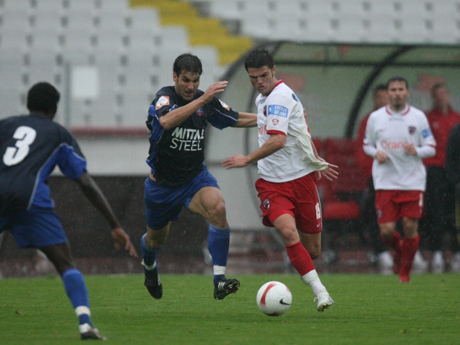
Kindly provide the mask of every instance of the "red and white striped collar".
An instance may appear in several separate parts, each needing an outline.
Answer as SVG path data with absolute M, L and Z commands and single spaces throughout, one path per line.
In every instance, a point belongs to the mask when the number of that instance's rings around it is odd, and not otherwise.
M 279 85 L 285 82 L 281 81 L 283 80 L 279 80 L 274 86 L 272 89 L 265 97 L 268 97 L 275 88 Z
M 409 113 L 411 107 L 409 106 L 411 105 L 406 105 L 406 106 L 403 110 L 398 112 L 391 110 L 391 109 L 388 104 L 387 106 L 386 104 L 385 109 L 387 113 L 387 114 L 392 115 L 398 115 L 403 116 Z

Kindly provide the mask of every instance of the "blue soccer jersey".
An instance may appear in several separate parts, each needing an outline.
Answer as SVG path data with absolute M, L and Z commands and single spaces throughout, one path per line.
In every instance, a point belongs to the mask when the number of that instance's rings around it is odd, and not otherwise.
M 162 88 L 157 94 L 150 107 L 146 123 L 150 133 L 150 148 L 147 163 L 151 168 L 151 172 L 160 185 L 171 187 L 180 186 L 189 182 L 198 175 L 203 168 L 204 158 L 206 128 L 209 123 L 215 127 L 221 129 L 234 125 L 238 120 L 238 113 L 216 98 L 198 110 L 183 122 L 170 130 L 166 130 L 160 126 L 159 118 L 171 111 L 188 103 L 176 93 L 173 86 Z M 194 99 L 201 97 L 204 93 L 198 89 Z
M 50 190 L 47 183 L 48 178 L 57 164 L 63 174 L 72 179 L 77 179 L 86 171 L 86 161 L 75 139 L 64 127 L 43 116 L 34 114 L 9 117 L 0 121 L 0 210 L 27 210 L 33 205 L 45 208 L 52 208 L 54 205 L 50 195 Z

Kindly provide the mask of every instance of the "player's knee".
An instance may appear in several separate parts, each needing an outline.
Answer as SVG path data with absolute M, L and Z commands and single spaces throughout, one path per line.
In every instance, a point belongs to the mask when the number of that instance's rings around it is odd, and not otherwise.
M 300 239 L 296 228 L 286 227 L 280 227 L 278 230 L 281 235 L 283 239 L 284 244 L 287 246 L 292 245 L 300 241 Z
M 225 204 L 222 200 L 222 202 L 218 202 L 213 205 L 207 209 L 207 214 L 206 218 L 213 224 L 219 227 L 224 228 L 228 226 L 226 216 L 226 211 Z
M 404 218 L 403 221 L 403 227 L 405 236 L 412 237 L 417 235 L 418 224 L 418 220 L 413 218 Z
M 145 237 L 145 242 L 149 248 L 153 249 L 157 249 L 161 247 L 165 242 L 167 238 L 167 234 L 164 234 L 159 231 L 156 231 L 149 234 Z
M 388 240 L 390 240 L 391 239 L 393 235 L 395 230 L 394 227 L 390 226 L 386 224 L 380 224 L 380 235 L 383 239 Z

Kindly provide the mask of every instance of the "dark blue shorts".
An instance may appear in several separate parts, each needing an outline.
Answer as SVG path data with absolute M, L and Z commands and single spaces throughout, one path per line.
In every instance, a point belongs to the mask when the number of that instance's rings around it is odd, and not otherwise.
M 0 234 L 4 229 L 9 229 L 14 236 L 18 247 L 24 248 L 31 247 L 42 247 L 59 244 L 66 243 L 68 240 L 62 226 L 59 218 L 53 209 L 46 208 L 42 208 L 32 205 L 31 209 L 27 211 L 6 211 L 0 212 Z
M 205 165 L 202 171 L 190 182 L 182 186 L 173 188 L 159 186 L 157 182 L 147 178 L 145 182 L 144 197 L 146 225 L 153 230 L 159 230 L 165 227 L 169 222 L 178 220 L 183 206 L 188 207 L 190 202 L 196 193 L 202 188 L 208 186 L 219 188 L 217 181 L 209 172 Z

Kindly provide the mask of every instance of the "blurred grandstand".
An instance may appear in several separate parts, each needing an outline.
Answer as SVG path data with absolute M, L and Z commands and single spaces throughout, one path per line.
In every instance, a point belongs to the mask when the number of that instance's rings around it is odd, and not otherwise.
M 88 160 L 90 170 L 108 190 L 114 191 L 112 204 L 124 215 L 122 220 L 137 242 L 143 231 L 142 179 L 148 171 L 145 163 L 148 147 L 144 125 L 146 112 L 155 92 L 162 86 L 172 84 L 172 62 L 178 54 L 188 51 L 199 56 L 203 62 L 202 89 L 223 77 L 231 82 L 222 98 L 236 110 L 254 111 L 254 95 L 241 64 L 245 52 L 258 44 L 274 51 L 280 77 L 297 91 L 309 115 L 309 123 L 316 141 L 326 156 L 339 147 L 345 152 L 337 157 L 343 167 L 356 168 L 352 156 L 357 144 L 352 141 L 357 122 L 370 108 L 371 102 L 368 90 L 394 74 L 403 74 L 411 81 L 411 102 L 422 109 L 429 107 L 429 86 L 436 81 L 447 81 L 451 89 L 454 107 L 460 110 L 460 48 L 460 0 L 347 0 L 181 0 L 0 0 L 0 118 L 26 112 L 25 95 L 30 86 L 45 79 L 57 86 L 62 95 L 57 121 L 71 129 L 77 137 Z M 258 231 L 267 231 L 260 223 L 253 185 L 254 169 L 224 171 L 220 166 L 221 160 L 231 154 L 247 152 L 256 145 L 256 137 L 251 131 L 231 130 L 221 132 L 214 130 L 207 145 L 207 162 L 222 187 L 229 211 L 229 222 L 237 232 L 253 230 L 249 235 L 234 236 L 233 253 L 244 253 Z M 350 171 L 341 174 L 348 178 L 336 186 L 320 186 L 323 196 L 325 216 L 330 213 L 333 226 L 354 228 L 357 215 L 355 196 L 360 189 L 359 172 Z M 72 233 L 80 231 L 75 216 L 75 203 L 59 212 Z M 337 219 L 333 206 L 347 208 L 346 217 Z M 80 219 L 95 218 L 79 207 Z M 199 221 L 190 218 L 182 220 L 190 228 Z M 62 180 L 57 176 L 53 183 L 62 191 Z M 90 255 L 76 250 L 76 257 Z M 111 255 L 110 247 L 102 251 Z M 332 211 L 327 210 L 329 200 Z

